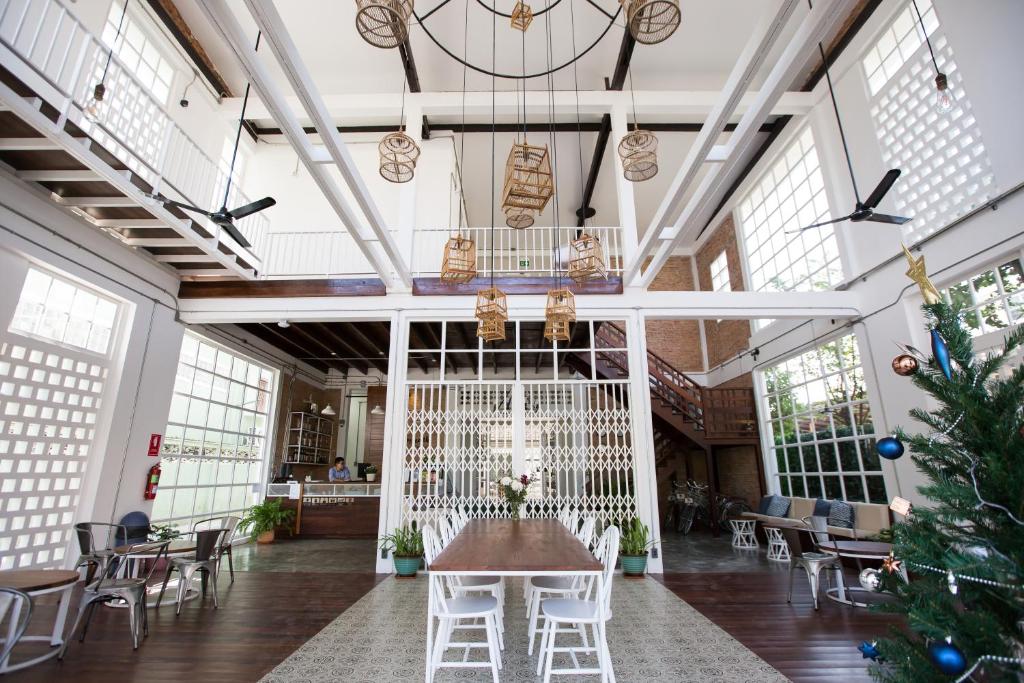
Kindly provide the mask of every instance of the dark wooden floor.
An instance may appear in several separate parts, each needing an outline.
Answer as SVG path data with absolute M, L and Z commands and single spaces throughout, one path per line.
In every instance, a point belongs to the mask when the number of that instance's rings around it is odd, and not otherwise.
M 824 681 L 868 681 L 866 661 L 856 648 L 861 642 L 886 634 L 890 624 L 898 623 L 893 616 L 869 612 L 863 608 L 854 609 L 823 599 L 818 613 L 814 611 L 807 582 L 801 572 L 795 575 L 793 604 L 786 603 L 788 572 L 757 572 L 753 573 L 678 573 L 655 576 L 669 589 L 778 670 L 797 683 Z
M 387 576 L 368 573 L 236 572 L 236 581 L 230 585 L 226 574 L 221 577 L 220 609 L 214 610 L 211 602 L 188 601 L 177 618 L 173 609 L 149 609 L 150 634 L 136 652 L 131 647 L 126 613 L 120 609 L 98 607 L 84 643 L 73 641 L 63 662 L 49 661 L 3 677 L 4 683 L 71 681 L 78 683 L 107 683 L 111 681 L 161 683 L 193 683 L 201 680 L 222 683 L 252 683 L 260 678 Z M 33 632 L 43 632 L 52 623 L 53 605 L 42 604 L 33 619 Z M 31 643 L 24 652 L 38 653 L 37 645 Z M 72 613 L 68 620 L 68 629 L 74 617 Z

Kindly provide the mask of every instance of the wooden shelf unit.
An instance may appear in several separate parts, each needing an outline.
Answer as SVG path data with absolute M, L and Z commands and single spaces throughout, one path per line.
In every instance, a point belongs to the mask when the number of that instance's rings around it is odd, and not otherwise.
M 310 413 L 298 411 L 289 413 L 288 436 L 284 460 L 285 464 L 328 465 L 333 463 L 333 437 L 335 428 L 333 420 Z

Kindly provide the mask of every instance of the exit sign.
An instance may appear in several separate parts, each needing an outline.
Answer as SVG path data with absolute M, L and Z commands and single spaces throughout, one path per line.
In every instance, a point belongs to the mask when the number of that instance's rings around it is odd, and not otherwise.
M 529 269 L 531 263 L 529 257 L 519 257 L 519 269 L 524 270 Z

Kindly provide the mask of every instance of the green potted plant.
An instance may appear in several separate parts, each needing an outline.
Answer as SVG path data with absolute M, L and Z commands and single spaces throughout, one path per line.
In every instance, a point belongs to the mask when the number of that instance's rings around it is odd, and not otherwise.
M 178 529 L 170 525 L 164 525 L 150 524 L 148 535 L 150 540 L 155 541 L 173 540 L 178 538 L 183 535 Z
M 257 543 L 270 543 L 274 540 L 276 527 L 290 524 L 296 513 L 292 510 L 282 509 L 280 498 L 267 498 L 262 503 L 255 505 L 249 509 L 237 527 L 240 532 L 249 532 L 251 536 L 255 537 Z
M 376 466 L 371 464 L 365 468 L 365 476 L 367 482 L 375 482 L 377 474 L 377 470 Z
M 649 528 L 638 518 L 634 517 L 629 521 L 622 524 L 619 551 L 624 576 L 644 576 L 648 557 L 648 550 L 655 544 L 649 537 Z
M 396 572 L 399 577 L 414 577 L 419 569 L 420 561 L 423 554 L 423 543 L 421 531 L 412 526 L 397 528 L 380 539 L 380 549 L 386 552 L 391 552 Z

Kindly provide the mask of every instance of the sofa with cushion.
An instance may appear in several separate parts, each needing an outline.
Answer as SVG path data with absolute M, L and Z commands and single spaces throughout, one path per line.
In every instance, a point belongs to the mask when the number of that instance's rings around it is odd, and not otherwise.
M 855 502 L 833 501 L 810 498 L 776 496 L 764 496 L 757 510 L 743 516 L 769 525 L 781 519 L 800 521 L 805 517 L 820 516 L 828 518 L 827 529 L 829 533 L 838 538 L 864 539 L 875 536 L 881 531 L 891 526 L 889 509 L 887 505 Z

